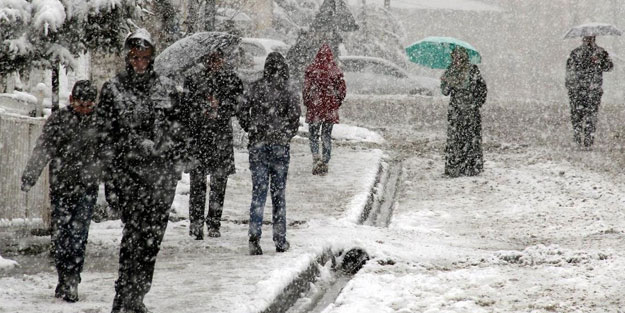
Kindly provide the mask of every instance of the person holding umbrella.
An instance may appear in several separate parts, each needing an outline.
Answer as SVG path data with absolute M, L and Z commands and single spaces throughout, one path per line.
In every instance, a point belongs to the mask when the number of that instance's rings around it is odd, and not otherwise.
M 607 52 L 601 47 L 597 45 L 595 36 L 584 36 L 582 40 L 582 45 L 574 49 L 567 60 L 566 65 L 566 76 L 565 83 L 570 101 L 571 123 L 572 121 L 574 140 L 579 145 L 588 148 L 592 146 L 594 141 L 594 134 L 596 127 L 599 107 L 603 91 L 602 87 L 603 79 L 603 72 L 611 71 L 614 65 Z
M 206 222 L 209 237 L 221 237 L 220 228 L 228 176 L 235 173 L 233 131 L 231 119 L 239 114 L 239 105 L 243 97 L 243 82 L 226 62 L 224 52 L 220 49 L 216 49 L 205 54 L 201 61 L 204 65 L 204 69 L 184 79 L 184 90 L 186 91 L 184 113 L 191 137 L 190 154 L 195 163 L 190 169 L 190 177 L 191 181 L 189 207 L 189 235 L 197 240 L 203 240 L 203 227 Z M 207 216 L 204 215 L 206 202 L 207 178 L 210 174 L 210 187 Z
M 448 109 L 448 118 L 447 139 L 445 151 L 445 175 L 452 177 L 477 175 L 483 171 L 483 162 L 481 126 L 481 115 L 480 110 L 487 98 L 487 86 L 477 66 L 481 61 L 481 55 L 471 44 L 455 38 L 431 36 L 418 41 L 409 46 L 405 50 L 410 61 L 434 69 L 446 69 L 441 78 L 441 94 L 451 97 Z
M 487 93 L 487 86 L 477 66 L 470 63 L 468 51 L 463 47 L 457 45 L 451 53 L 451 64 L 441 77 L 441 90 L 443 94 L 451 96 L 448 111 L 448 118 L 447 141 L 445 149 L 446 162 L 445 167 L 445 175 L 452 177 L 465 176 L 475 176 L 483 171 L 483 156 L 481 144 L 482 140 L 481 131 L 481 117 L 480 110 L 486 99 Z

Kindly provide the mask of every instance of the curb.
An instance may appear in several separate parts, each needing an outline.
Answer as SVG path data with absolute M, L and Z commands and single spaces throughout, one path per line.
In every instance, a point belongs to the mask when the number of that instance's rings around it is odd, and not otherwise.
M 337 257 L 340 257 L 344 251 L 338 251 L 334 254 L 328 247 L 303 271 L 283 289 L 283 290 L 265 309 L 260 311 L 260 313 L 285 313 L 300 299 L 302 294 L 310 290 L 310 284 L 316 282 L 320 272 L 319 267 L 324 265 L 331 260 L 334 268 L 337 268 Z M 357 224 L 364 224 L 380 214 L 380 209 L 384 200 L 385 191 L 387 190 L 386 185 L 391 177 L 392 169 L 399 167 L 401 172 L 401 162 L 388 161 L 383 158 L 381 159 L 375 181 L 369 192 L 367 202 L 363 208 Z

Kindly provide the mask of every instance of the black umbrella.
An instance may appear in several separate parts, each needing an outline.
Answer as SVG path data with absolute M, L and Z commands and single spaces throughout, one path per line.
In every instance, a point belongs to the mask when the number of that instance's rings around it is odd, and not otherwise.
M 355 19 L 348 7 L 343 0 L 325 0 L 322 4 L 310 28 L 311 31 L 330 31 L 337 30 L 345 32 L 350 32 L 358 29 Z
M 209 53 L 218 49 L 221 49 L 225 55 L 229 55 L 237 48 L 241 38 L 224 32 L 200 32 L 181 39 L 175 42 L 160 53 L 155 59 L 154 68 L 159 74 L 171 77 L 174 77 L 183 73 L 198 64 L 201 58 Z

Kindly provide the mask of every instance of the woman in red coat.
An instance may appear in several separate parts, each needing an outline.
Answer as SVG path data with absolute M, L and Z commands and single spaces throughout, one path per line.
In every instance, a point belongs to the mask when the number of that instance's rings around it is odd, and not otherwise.
M 327 165 L 331 157 L 331 134 L 333 125 L 339 122 L 338 110 L 346 94 L 346 87 L 342 72 L 336 63 L 329 45 L 324 43 L 319 50 L 312 64 L 307 67 L 305 74 L 305 81 L 303 91 L 303 98 L 304 104 L 307 108 L 306 121 L 309 125 L 309 137 L 311 150 L 313 157 L 313 175 L 321 174 L 322 175 L 327 173 L 328 169 Z M 319 149 L 319 139 L 321 137 L 323 151 L 321 156 Z

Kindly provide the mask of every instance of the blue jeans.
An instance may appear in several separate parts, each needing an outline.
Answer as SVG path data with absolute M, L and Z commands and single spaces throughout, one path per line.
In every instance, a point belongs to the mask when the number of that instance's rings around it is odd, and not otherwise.
M 97 198 L 97 186 L 71 194 L 59 194 L 51 195 L 51 202 L 52 210 L 51 214 L 52 224 L 52 240 L 54 243 L 54 253 L 55 263 L 60 282 L 72 279 L 79 281 L 83 266 L 89 228 Z
M 267 196 L 267 192 L 270 187 L 271 196 L 273 207 L 272 215 L 273 225 L 273 240 L 276 246 L 283 246 L 286 240 L 286 213 L 285 190 L 290 159 L 290 145 L 270 144 L 262 144 L 249 148 L 249 160 L 253 186 L 252 193 L 252 200 L 250 210 L 250 215 L 249 234 L 250 240 L 260 240 L 262 233 L 262 225 L 264 208 Z
M 314 156 L 319 155 L 319 137 L 321 137 L 322 146 L 323 150 L 321 159 L 324 163 L 328 163 L 331 157 L 331 135 L 334 123 L 324 122 L 318 122 L 309 124 L 309 139 L 311 151 Z

